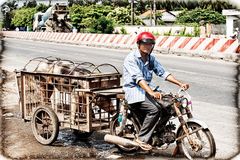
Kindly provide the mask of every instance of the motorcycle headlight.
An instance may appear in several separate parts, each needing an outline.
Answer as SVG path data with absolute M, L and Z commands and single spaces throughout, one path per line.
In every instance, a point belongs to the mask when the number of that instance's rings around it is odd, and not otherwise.
M 189 107 L 188 106 L 189 102 L 187 98 L 183 98 L 181 101 L 181 104 L 183 108 Z

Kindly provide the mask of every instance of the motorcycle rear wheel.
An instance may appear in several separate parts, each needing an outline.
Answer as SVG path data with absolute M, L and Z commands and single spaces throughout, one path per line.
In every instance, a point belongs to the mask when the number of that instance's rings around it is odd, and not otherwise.
M 118 114 L 115 114 L 112 119 L 110 126 L 110 134 L 113 135 L 120 136 L 120 137 L 132 140 L 134 140 L 136 136 L 136 134 L 138 134 L 140 130 L 139 128 L 140 128 L 135 121 L 133 117 L 129 116 L 128 115 L 127 120 L 124 130 L 123 128 L 123 132 L 118 134 L 117 131 L 117 127 L 119 127 L 118 116 Z M 139 149 L 139 147 L 134 147 L 136 146 L 130 147 L 126 147 L 121 145 L 117 145 L 116 143 L 116 145 L 119 149 L 119 150 L 130 153 L 131 152 L 133 152 Z
M 195 130 L 199 130 L 198 131 L 192 134 L 190 134 L 191 139 L 193 140 L 195 145 L 190 145 L 188 140 L 187 137 L 185 137 L 176 142 L 179 148 L 181 154 L 182 152 L 188 159 L 199 158 L 212 158 L 215 156 L 216 152 L 216 147 L 214 139 L 209 129 L 200 129 L 201 127 L 202 126 L 197 123 L 191 122 L 189 123 L 188 121 L 187 125 L 190 132 L 190 133 Z M 182 128 L 181 129 L 178 133 L 177 137 L 183 136 L 185 134 Z

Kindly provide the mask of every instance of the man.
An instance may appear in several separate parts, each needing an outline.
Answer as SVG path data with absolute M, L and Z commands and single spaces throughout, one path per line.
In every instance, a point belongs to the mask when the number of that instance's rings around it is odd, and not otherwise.
M 231 35 L 232 38 L 237 40 L 238 42 L 238 46 L 236 50 L 236 53 L 240 53 L 240 32 L 238 26 L 235 30 L 235 31 L 233 35 L 232 37 Z
M 240 36 L 239 32 L 239 28 L 237 28 L 239 27 L 235 28 L 233 35 L 230 37 L 234 39 L 239 39 L 240 38 L 239 34 Z
M 155 44 L 155 37 L 149 32 L 141 32 L 137 37 L 137 41 L 138 49 L 128 54 L 124 61 L 123 72 L 124 85 L 123 88 L 125 92 L 125 99 L 127 100 L 130 107 L 135 113 L 139 113 L 143 116 L 143 120 L 141 128 L 138 137 L 136 141 L 143 149 L 148 150 L 152 149 L 151 145 L 146 144 L 148 143 L 155 128 L 160 115 L 160 109 L 152 103 L 153 98 L 161 99 L 162 94 L 158 91 L 154 90 L 155 86 L 152 83 L 152 76 L 153 72 L 160 77 L 164 78 L 164 79 L 177 85 L 184 89 L 188 89 L 189 85 L 185 83 L 180 82 L 179 80 L 175 79 L 173 75 L 166 71 L 156 58 L 151 54 Z

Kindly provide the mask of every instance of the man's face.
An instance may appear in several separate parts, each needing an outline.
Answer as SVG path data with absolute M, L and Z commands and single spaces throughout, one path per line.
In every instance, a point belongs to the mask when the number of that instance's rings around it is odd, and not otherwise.
M 139 45 L 139 49 L 142 53 L 146 54 L 150 54 L 154 46 L 154 44 L 150 43 L 140 43 Z

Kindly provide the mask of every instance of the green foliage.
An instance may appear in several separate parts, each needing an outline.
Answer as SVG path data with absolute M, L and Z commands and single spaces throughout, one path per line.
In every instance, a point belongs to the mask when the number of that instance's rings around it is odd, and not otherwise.
M 130 10 L 126 8 L 122 7 L 118 7 L 116 8 L 107 15 L 108 18 L 113 20 L 115 24 L 121 25 L 122 24 L 127 24 L 131 22 Z
M 180 31 L 179 36 L 184 36 L 186 31 L 186 27 L 185 27 Z
M 127 32 L 125 28 L 123 27 L 121 27 L 120 32 L 122 34 L 127 34 Z
M 181 10 L 187 8 L 190 10 L 192 10 L 198 8 L 206 9 L 210 9 L 214 11 L 216 11 L 220 13 L 222 12 L 222 9 L 233 9 L 237 7 L 235 6 L 233 6 L 229 1 L 225 0 L 197 0 L 199 1 L 193 0 L 186 1 L 182 0 L 180 1 L 172 0 L 162 0 L 156 2 L 157 9 L 165 9 L 170 11 L 175 10 Z
M 106 0 L 110 2 L 110 5 L 113 5 L 115 7 L 125 7 L 129 5 L 129 1 L 127 0 Z
M 30 0 L 32 1 L 28 1 L 24 2 L 24 6 L 28 8 L 33 8 L 37 6 L 37 4 L 36 0 Z
M 221 13 L 223 9 L 232 9 L 237 7 L 235 6 L 233 6 L 229 1 L 225 0 L 201 0 L 202 1 L 198 1 L 198 7 L 203 9 L 207 9 L 219 12 L 220 13 Z
M 15 12 L 14 16 L 12 20 L 12 24 L 15 26 L 27 27 L 28 26 L 30 28 L 32 28 L 32 23 L 33 17 L 36 12 L 36 9 L 34 8 L 20 8 L 22 9 L 17 9 Z
M 95 19 L 95 23 L 91 23 L 89 26 L 89 31 L 93 33 L 108 33 L 108 34 L 112 33 L 114 29 L 113 24 L 113 22 L 105 17 L 106 16 L 103 16 L 101 17 L 96 20 Z
M 194 28 L 194 36 L 196 37 L 200 36 L 200 29 L 198 25 L 195 25 Z
M 107 16 L 109 19 L 113 19 L 112 20 L 116 25 L 120 25 L 129 24 L 131 23 L 131 13 L 130 9 L 122 7 L 118 7 L 116 8 L 110 12 Z M 143 23 L 143 21 L 139 18 L 136 16 L 135 15 L 134 24 L 137 25 L 142 25 Z
M 85 5 L 84 1 L 82 0 L 68 0 L 69 5 L 70 7 L 74 5 Z
M 96 5 L 87 6 L 73 5 L 70 9 L 70 18 L 72 23 L 74 27 L 81 31 L 81 30 L 86 29 L 85 31 L 91 32 L 104 33 L 109 33 L 113 31 L 113 26 L 115 25 L 128 24 L 131 22 L 130 9 L 125 8 L 121 7 L 118 7 L 114 9 L 110 6 Z M 143 24 L 142 20 L 136 17 L 135 18 L 135 24 L 139 25 Z
M 159 36 L 161 34 L 157 31 L 154 31 L 153 34 L 155 36 Z
M 135 16 L 134 23 L 134 25 L 145 25 L 143 21 L 142 22 L 142 18 L 141 20 L 140 18 Z
M 205 23 L 209 23 L 218 24 L 225 23 L 225 17 L 219 13 L 215 11 L 208 9 L 204 9 L 196 8 L 198 9 L 190 10 L 186 10 L 181 13 L 177 16 L 177 22 L 175 22 L 180 24 L 191 23 L 198 23 L 203 20 Z
M 187 8 L 191 10 L 199 7 L 200 8 L 205 9 L 209 8 L 210 9 L 218 12 L 221 13 L 222 9 L 232 9 L 237 7 L 235 6 L 233 6 L 229 1 L 225 0 L 188 0 L 190 1 L 182 0 L 156 0 L 156 6 L 157 10 L 161 9 L 165 9 L 169 11 L 176 10 L 181 10 L 185 8 Z M 149 10 L 151 4 L 153 7 L 153 0 L 133 0 L 138 2 L 134 4 L 135 8 L 135 13 L 143 13 L 147 10 Z M 130 8 L 130 5 L 129 0 L 102 0 L 102 4 L 105 5 L 110 5 L 114 7 L 119 7 Z M 89 1 L 83 0 L 70 0 L 73 1 L 85 1 L 85 5 L 94 4 L 99 0 L 93 0 Z M 80 4 L 83 5 L 84 5 L 84 3 Z
M 171 28 L 169 31 L 164 33 L 164 36 L 170 36 L 171 34 Z
M 85 17 L 84 15 L 87 8 L 82 6 L 82 7 L 78 5 L 74 5 L 68 9 L 70 9 L 70 18 L 73 26 L 77 28 L 78 29 L 84 28 L 84 25 L 83 27 L 82 22 Z
M 162 19 L 162 13 L 160 12 L 156 12 L 156 22 L 157 20 L 156 24 L 159 25 L 163 25 L 164 23 L 164 21 Z
M 91 32 L 107 32 L 112 29 L 101 29 L 96 26 L 106 26 L 123 25 L 130 24 L 131 20 L 131 15 L 130 4 L 128 0 L 102 0 L 102 5 L 98 5 L 99 0 L 68 0 L 70 4 L 70 17 L 72 25 L 79 30 L 83 30 Z M 231 9 L 236 7 L 231 5 L 228 1 L 224 0 L 215 0 L 187 1 L 165 0 L 161 1 L 156 1 L 157 10 L 163 9 L 170 10 L 181 10 L 185 8 L 191 9 L 195 9 L 191 11 L 186 10 L 178 16 L 177 23 L 181 24 L 185 24 L 196 23 L 195 34 L 198 34 L 199 30 L 198 24 L 202 19 L 206 23 L 212 23 L 214 24 L 225 23 L 225 17 L 221 15 L 222 9 Z M 16 0 L 9 0 L 3 4 L 9 6 L 10 12 L 4 14 L 3 20 L 5 28 L 14 28 L 13 25 L 18 26 L 32 26 L 32 17 L 33 13 L 40 11 L 45 12 L 49 8 L 45 5 L 41 4 L 35 7 L 35 11 L 26 8 L 26 6 L 22 8 L 22 11 L 16 10 L 15 4 Z M 138 3 L 134 4 L 135 10 L 134 9 L 135 14 L 134 25 L 143 25 L 143 21 L 135 15 L 137 15 L 146 11 L 153 7 L 153 0 L 144 1 L 140 0 L 134 0 Z M 161 13 L 157 13 L 157 24 L 165 24 L 161 19 Z M 36 5 L 36 0 L 34 0 L 27 4 L 26 5 L 31 7 Z M 184 31 L 179 34 L 185 35 Z M 18 15 L 23 12 L 23 16 Z M 107 22 L 103 23 L 104 19 Z
M 90 32 L 96 31 L 94 29 L 99 27 L 93 27 L 93 23 L 97 23 L 98 19 L 104 16 L 108 16 L 107 15 L 112 9 L 112 7 L 108 6 L 99 5 L 83 6 L 77 5 L 73 5 L 73 6 L 69 8 L 70 12 L 70 18 L 73 26 L 77 28 L 79 30 L 86 28 L 90 28 Z
M 49 7 L 42 3 L 41 3 L 37 6 L 36 7 L 36 12 L 44 12 L 42 13 L 46 12 L 46 11 Z
M 3 27 L 7 29 L 13 29 L 14 27 L 11 23 L 12 19 L 14 15 L 14 11 L 15 11 L 17 6 L 15 5 L 16 1 L 14 0 L 7 0 L 6 2 L 2 4 L 1 9 L 2 14 L 3 12 Z
M 2 30 L 4 24 L 2 23 L 4 22 L 0 22 L 0 29 Z

